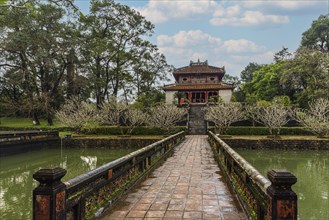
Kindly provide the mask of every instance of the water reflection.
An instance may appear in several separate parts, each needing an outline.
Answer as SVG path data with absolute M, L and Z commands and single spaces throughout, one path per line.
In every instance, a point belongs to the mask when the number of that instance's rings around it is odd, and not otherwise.
M 87 156 L 80 156 L 81 160 L 86 163 L 89 167 L 89 170 L 92 170 L 96 168 L 97 164 L 97 157 L 93 156 L 95 157 Z
M 329 155 L 329 151 L 284 151 L 262 150 L 237 150 L 239 154 L 245 158 L 248 161 L 265 176 L 270 169 L 286 169 L 296 175 L 298 179 L 297 183 L 293 186 L 293 190 L 297 193 L 299 202 L 298 205 L 298 213 L 299 219 L 306 220 L 312 220 L 329 219 L 329 202 L 328 198 L 329 186 L 329 169 L 328 165 Z
M 128 149 L 118 150 L 90 149 L 62 149 L 42 149 L 44 150 L 29 152 L 22 154 L 4 157 L 1 157 L 0 164 L 0 219 L 12 220 L 23 219 L 31 219 L 32 201 L 32 191 L 37 186 L 37 182 L 32 177 L 33 173 L 42 168 L 60 167 L 69 170 L 63 180 L 68 180 L 97 167 L 114 160 L 133 151 Z

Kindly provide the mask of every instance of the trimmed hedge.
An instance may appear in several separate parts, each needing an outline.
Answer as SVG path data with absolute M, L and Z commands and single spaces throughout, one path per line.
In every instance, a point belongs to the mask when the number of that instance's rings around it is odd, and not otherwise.
M 270 135 L 269 131 L 267 127 L 261 127 L 243 126 L 230 126 L 225 133 L 227 135 Z M 280 135 L 313 135 L 312 133 L 306 130 L 302 127 L 282 127 L 280 130 Z M 215 127 L 209 127 L 209 130 L 213 132 L 215 131 Z
M 108 135 L 118 135 L 127 134 L 128 128 L 129 127 L 117 126 L 97 126 L 99 127 L 88 129 L 83 129 L 82 128 L 81 133 L 87 134 Z M 176 133 L 184 130 L 187 128 L 184 126 L 177 126 L 172 128 L 169 132 L 163 129 L 155 127 L 146 127 L 142 126 L 144 127 L 136 127 L 133 131 L 131 135 L 167 135 Z
M 60 132 L 73 131 L 73 129 L 69 127 L 59 127 L 43 126 L 39 126 L 21 127 L 12 127 L 0 126 L 0 131 L 29 131 L 34 130 L 51 131 L 58 131 Z
M 82 128 L 82 129 L 79 133 L 85 134 L 106 135 L 120 135 L 127 134 L 128 130 L 128 127 L 120 126 L 98 126 L 94 128 Z M 166 130 L 160 128 L 154 127 L 148 127 L 143 126 L 139 127 L 136 127 L 133 131 L 131 135 L 165 135 L 174 134 L 181 131 L 186 130 L 186 126 L 176 126 L 169 130 L 169 132 Z M 36 130 L 45 130 L 50 131 L 55 130 L 60 132 L 71 131 L 75 131 L 71 128 L 67 127 L 56 127 L 46 126 L 24 127 L 8 127 L 0 126 L 0 131 L 11 131 L 16 130 L 14 131 Z

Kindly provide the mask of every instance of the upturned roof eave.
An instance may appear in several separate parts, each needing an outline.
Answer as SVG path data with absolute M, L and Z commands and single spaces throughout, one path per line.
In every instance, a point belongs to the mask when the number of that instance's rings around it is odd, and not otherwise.
M 190 90 L 188 91 L 206 90 L 233 90 L 235 87 L 232 85 L 227 85 L 223 84 L 213 85 L 214 84 L 208 85 L 197 85 L 199 86 L 191 85 L 179 85 L 175 84 L 177 85 L 170 85 L 163 87 L 163 90 L 166 91 L 183 91 Z M 214 87 L 211 87 L 212 86 Z M 219 87 L 216 87 L 217 86 Z

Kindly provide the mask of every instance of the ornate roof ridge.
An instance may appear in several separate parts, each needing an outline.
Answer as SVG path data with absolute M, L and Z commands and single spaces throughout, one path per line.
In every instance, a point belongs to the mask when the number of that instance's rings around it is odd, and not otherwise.
M 197 62 L 192 62 L 194 61 L 190 60 L 190 66 L 200 65 L 204 65 L 208 66 L 208 60 L 204 61 L 205 62 L 200 62 L 199 58 Z
M 221 67 L 219 67 L 213 66 L 208 64 L 208 60 L 202 62 L 201 63 L 199 59 L 198 60 L 197 62 L 194 62 L 191 60 L 189 65 L 187 66 L 182 67 L 178 68 L 175 68 L 173 72 L 174 74 L 177 73 L 185 73 L 189 72 L 193 73 L 197 72 L 204 73 L 214 73 L 218 71 L 218 72 L 225 73 L 225 66 Z

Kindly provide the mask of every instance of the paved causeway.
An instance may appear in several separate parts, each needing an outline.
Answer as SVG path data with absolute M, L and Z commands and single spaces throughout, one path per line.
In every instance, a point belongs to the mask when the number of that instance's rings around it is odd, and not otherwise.
M 170 220 L 179 219 L 213 219 L 230 220 L 247 219 L 233 198 L 226 185 L 221 179 L 221 173 L 213 157 L 213 154 L 208 142 L 206 135 L 192 135 L 186 137 L 185 141 L 176 147 L 174 155 L 166 160 L 164 164 L 153 172 L 151 176 L 140 185 L 140 187 L 131 193 L 110 212 L 103 220 L 142 219 L 166 219 Z

